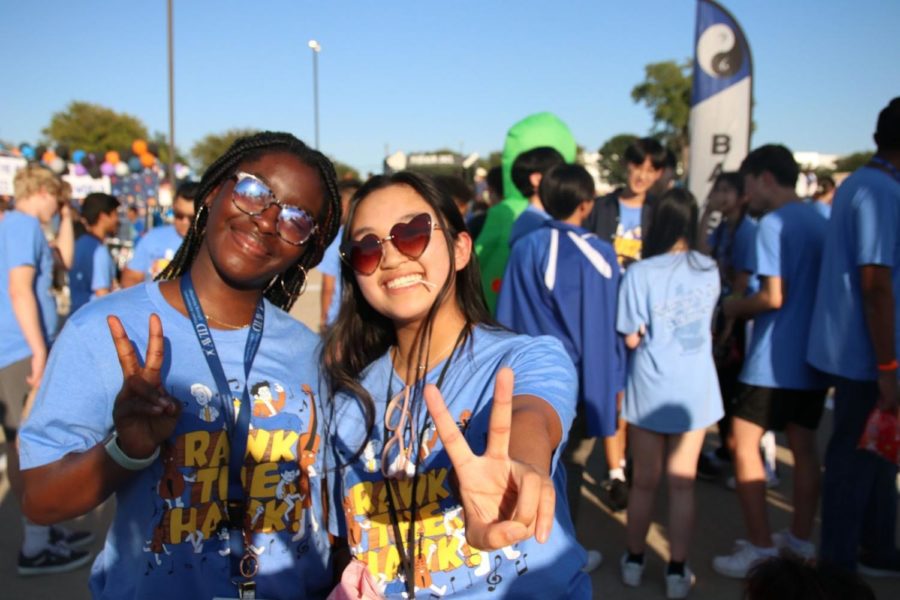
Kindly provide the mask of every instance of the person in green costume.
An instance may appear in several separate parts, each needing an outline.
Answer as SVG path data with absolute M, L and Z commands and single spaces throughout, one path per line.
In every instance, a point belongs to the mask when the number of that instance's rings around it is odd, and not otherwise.
M 509 254 L 509 238 L 512 225 L 528 204 L 528 199 L 522 196 L 512 181 L 511 172 L 514 161 L 521 153 L 537 147 L 548 146 L 558 150 L 568 164 L 576 159 L 576 142 L 568 126 L 552 113 L 543 112 L 530 115 L 512 126 L 507 133 L 502 158 L 504 200 L 489 209 L 483 228 L 475 243 L 475 249 L 481 270 L 482 286 L 491 313 L 495 314 L 497 297 Z

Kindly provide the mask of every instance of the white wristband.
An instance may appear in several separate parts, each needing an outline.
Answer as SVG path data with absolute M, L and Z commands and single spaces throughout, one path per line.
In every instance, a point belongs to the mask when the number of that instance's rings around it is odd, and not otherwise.
M 117 442 L 118 438 L 118 434 L 114 431 L 109 439 L 104 446 L 107 453 L 115 462 L 125 469 L 135 471 L 143 470 L 155 462 L 158 457 L 160 452 L 159 447 L 156 448 L 151 456 L 141 459 L 136 459 L 129 456 L 121 449 Z

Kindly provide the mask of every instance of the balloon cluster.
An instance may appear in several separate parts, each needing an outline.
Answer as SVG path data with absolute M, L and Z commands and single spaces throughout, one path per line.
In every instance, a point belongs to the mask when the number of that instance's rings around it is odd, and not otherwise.
M 72 161 L 75 175 L 89 175 L 96 178 L 115 175 L 121 177 L 152 167 L 156 164 L 159 151 L 158 145 L 141 139 L 135 139 L 130 148 L 122 152 L 111 150 L 103 154 L 77 149 L 70 153 L 69 148 L 61 144 L 54 149 L 43 146 L 33 146 L 24 142 L 17 150 L 13 149 L 13 154 L 21 156 L 30 161 L 38 160 L 54 172 L 61 175 L 66 172 L 68 162 Z

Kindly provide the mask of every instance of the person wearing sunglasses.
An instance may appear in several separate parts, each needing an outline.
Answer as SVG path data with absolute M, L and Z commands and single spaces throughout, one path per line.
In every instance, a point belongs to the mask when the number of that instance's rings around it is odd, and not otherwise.
M 456 205 L 425 176 L 402 172 L 369 180 L 352 200 L 341 247 L 343 296 L 337 320 L 324 338 L 323 367 L 332 392 L 326 447 L 330 497 L 328 530 L 337 538 L 336 569 L 353 557 L 352 567 L 371 573 L 386 597 L 482 596 L 495 591 L 501 598 L 590 598 L 590 580 L 581 570 L 587 556 L 576 540 L 565 500 L 564 472 L 557 462 L 575 412 L 576 376 L 571 362 L 559 341 L 549 337 L 532 338 L 507 331 L 492 323 L 483 296 L 471 239 Z
M 156 278 L 173 258 L 190 228 L 195 212 L 194 208 L 198 187 L 197 182 L 184 182 L 178 186 L 173 204 L 173 224 L 153 228 L 136 243 L 133 255 L 122 273 L 121 280 L 122 287 L 130 287 Z
M 338 230 L 341 204 L 332 163 L 290 134 L 265 132 L 237 140 L 204 174 L 195 199 L 196 213 L 180 249 L 158 280 L 90 302 L 71 317 L 51 354 L 45 382 L 21 438 L 26 500 L 31 519 L 43 523 L 64 520 L 89 512 L 114 492 L 118 506 L 104 549 L 95 562 L 90 581 L 93 598 L 323 598 L 333 583 L 328 539 L 322 521 L 321 411 L 318 403 L 317 336 L 286 313 L 304 287 L 307 269 L 314 267 Z

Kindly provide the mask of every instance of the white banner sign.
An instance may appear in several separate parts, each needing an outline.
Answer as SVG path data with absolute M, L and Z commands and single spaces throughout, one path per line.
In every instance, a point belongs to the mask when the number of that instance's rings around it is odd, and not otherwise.
M 9 196 L 14 195 L 14 178 L 17 171 L 27 165 L 27 160 L 20 157 L 12 157 L 0 156 L 0 195 Z

